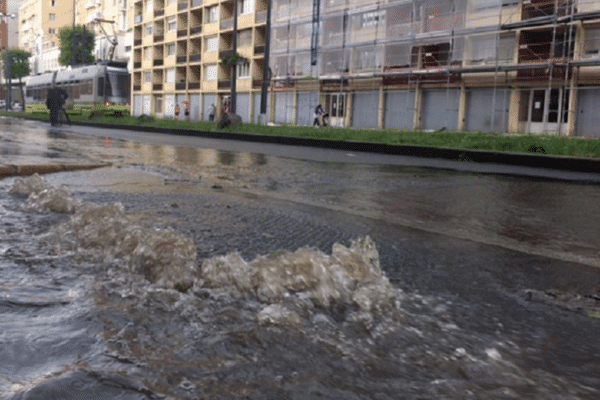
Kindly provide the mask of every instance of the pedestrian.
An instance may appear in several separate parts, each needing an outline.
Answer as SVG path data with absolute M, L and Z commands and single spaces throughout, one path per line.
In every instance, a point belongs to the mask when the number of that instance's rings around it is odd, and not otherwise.
M 51 88 L 48 93 L 48 97 L 46 101 L 46 105 L 50 111 L 50 122 L 52 126 L 59 126 L 59 113 L 63 108 L 66 101 L 69 96 L 67 92 L 63 89 L 59 87 L 56 87 L 54 81 Z
M 321 104 L 318 104 L 315 109 L 314 112 L 314 119 L 313 126 L 320 126 L 320 119 L 321 115 L 325 112 Z
M 214 121 L 216 111 L 216 107 L 215 107 L 214 103 L 210 106 L 208 114 L 209 116 L 209 121 Z
M 191 106 L 190 102 L 186 100 L 182 102 L 185 108 L 184 110 L 185 120 L 188 121 L 190 120 L 190 110 Z
M 175 119 L 178 119 L 179 116 L 181 111 L 180 107 L 178 103 L 176 103 L 174 111 Z

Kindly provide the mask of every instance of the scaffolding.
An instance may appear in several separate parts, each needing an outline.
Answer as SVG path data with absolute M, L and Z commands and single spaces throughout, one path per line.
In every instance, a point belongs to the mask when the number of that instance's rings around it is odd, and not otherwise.
M 286 98 L 287 108 L 294 109 L 284 123 L 298 122 L 298 113 L 307 111 L 306 105 L 299 110 L 295 95 L 311 92 L 315 102 L 329 102 L 336 93 L 336 113 L 343 105 L 341 125 L 409 128 L 405 120 L 412 114 L 410 129 L 482 130 L 562 134 L 591 134 L 573 121 L 583 105 L 577 106 L 577 94 L 584 90 L 593 91 L 582 97 L 600 99 L 600 42 L 600 3 L 592 0 L 325 0 L 310 2 L 299 0 L 273 0 L 273 20 L 272 67 L 276 97 Z M 314 2 L 320 4 L 320 23 L 315 25 L 312 19 Z M 399 110 L 398 95 L 405 95 L 404 110 Z M 319 29 L 318 49 L 314 47 L 315 26 Z M 317 65 L 310 62 L 316 51 Z M 392 114 L 403 115 L 401 123 Z M 344 96 L 343 104 L 339 104 L 339 96 Z

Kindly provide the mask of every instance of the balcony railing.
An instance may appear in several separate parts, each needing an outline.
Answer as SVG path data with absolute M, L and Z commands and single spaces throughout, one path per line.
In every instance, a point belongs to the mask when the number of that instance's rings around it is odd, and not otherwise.
M 188 2 L 181 2 L 179 3 L 178 4 L 178 11 L 180 11 L 184 10 L 188 8 Z
M 267 16 L 267 12 L 265 11 L 260 11 L 262 12 L 257 12 L 256 17 L 256 23 L 266 23 Z
M 178 90 L 185 90 L 186 88 L 186 83 L 184 82 L 180 82 L 175 84 L 175 89 Z
M 134 46 L 140 46 L 142 44 L 142 40 L 141 39 L 137 39 L 135 40 L 134 41 Z
M 164 16 L 165 10 L 163 9 L 159 10 L 155 10 L 154 12 L 154 16 L 155 18 L 158 17 Z
M 263 80 L 261 79 L 254 79 L 253 78 L 252 83 L 253 88 L 261 87 L 262 85 Z
M 160 42 L 164 40 L 164 35 L 158 35 L 154 36 L 154 42 Z
M 221 60 L 225 60 L 233 56 L 234 54 L 233 50 L 224 50 L 220 52 L 219 53 L 219 57 Z
M 194 27 L 190 28 L 190 36 L 196 35 L 202 33 L 202 26 L 196 26 L 198 27 Z
M 232 29 L 234 23 L 233 18 L 230 18 L 232 19 L 222 20 L 220 26 L 221 30 L 223 30 Z
M 162 90 L 163 88 L 163 84 L 153 84 L 153 90 L 158 91 Z
M 231 80 L 220 80 L 218 83 L 218 89 L 227 89 L 231 88 Z
M 141 85 L 134 85 L 133 88 L 134 91 L 141 91 Z
M 200 89 L 200 82 L 189 82 L 188 87 L 189 90 Z
M 142 63 L 140 62 L 134 62 L 133 65 L 134 69 L 138 69 L 141 68 Z
M 201 59 L 201 55 L 199 54 L 191 54 L 189 57 L 189 62 L 199 62 Z
M 185 56 L 177 56 L 176 59 L 176 63 L 180 64 L 181 63 L 186 63 L 187 59 L 187 57 Z
M 161 59 L 157 59 L 153 61 L 153 66 L 162 66 L 163 64 L 163 60 Z
M 187 28 L 185 29 L 181 29 L 177 31 L 177 37 L 187 36 L 188 35 L 188 31 Z
M 192 0 L 192 7 L 196 7 L 199 6 L 203 4 L 203 0 Z
M 265 45 L 258 45 L 254 47 L 254 54 L 256 55 L 260 54 L 264 54 L 265 52 Z

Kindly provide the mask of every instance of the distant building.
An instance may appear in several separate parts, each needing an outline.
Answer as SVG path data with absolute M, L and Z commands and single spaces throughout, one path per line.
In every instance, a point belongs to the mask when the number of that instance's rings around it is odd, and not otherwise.
M 94 46 L 94 54 L 97 60 L 107 60 L 110 56 L 112 43 L 116 41 L 116 47 L 114 53 L 114 60 L 121 61 L 130 61 L 130 47 L 126 42 L 131 39 L 127 32 L 128 27 L 127 6 L 127 0 L 26 0 L 19 9 L 19 47 L 32 53 L 32 74 L 37 74 L 66 68 L 57 63 L 60 54 L 58 33 L 61 28 L 76 25 L 84 25 L 96 33 L 96 42 Z

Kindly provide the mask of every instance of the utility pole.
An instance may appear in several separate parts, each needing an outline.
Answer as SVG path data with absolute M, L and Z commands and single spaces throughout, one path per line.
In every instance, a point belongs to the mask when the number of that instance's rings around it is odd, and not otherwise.
M 265 47 L 263 71 L 263 78 L 261 88 L 260 118 L 260 122 L 262 123 L 264 118 L 265 126 L 268 118 L 266 115 L 267 109 L 267 97 L 270 78 L 271 78 L 269 65 L 270 47 L 271 19 L 271 0 L 267 0 L 266 28 L 265 37 Z
M 236 114 L 236 84 L 237 50 L 237 48 L 238 22 L 237 24 L 238 13 L 237 6 L 238 8 L 237 0 L 233 0 L 234 6 L 233 29 L 233 36 L 232 41 L 233 53 L 233 57 L 232 55 L 234 61 L 231 66 L 232 79 L 231 80 L 231 90 L 230 109 L 230 113 L 234 115 Z

